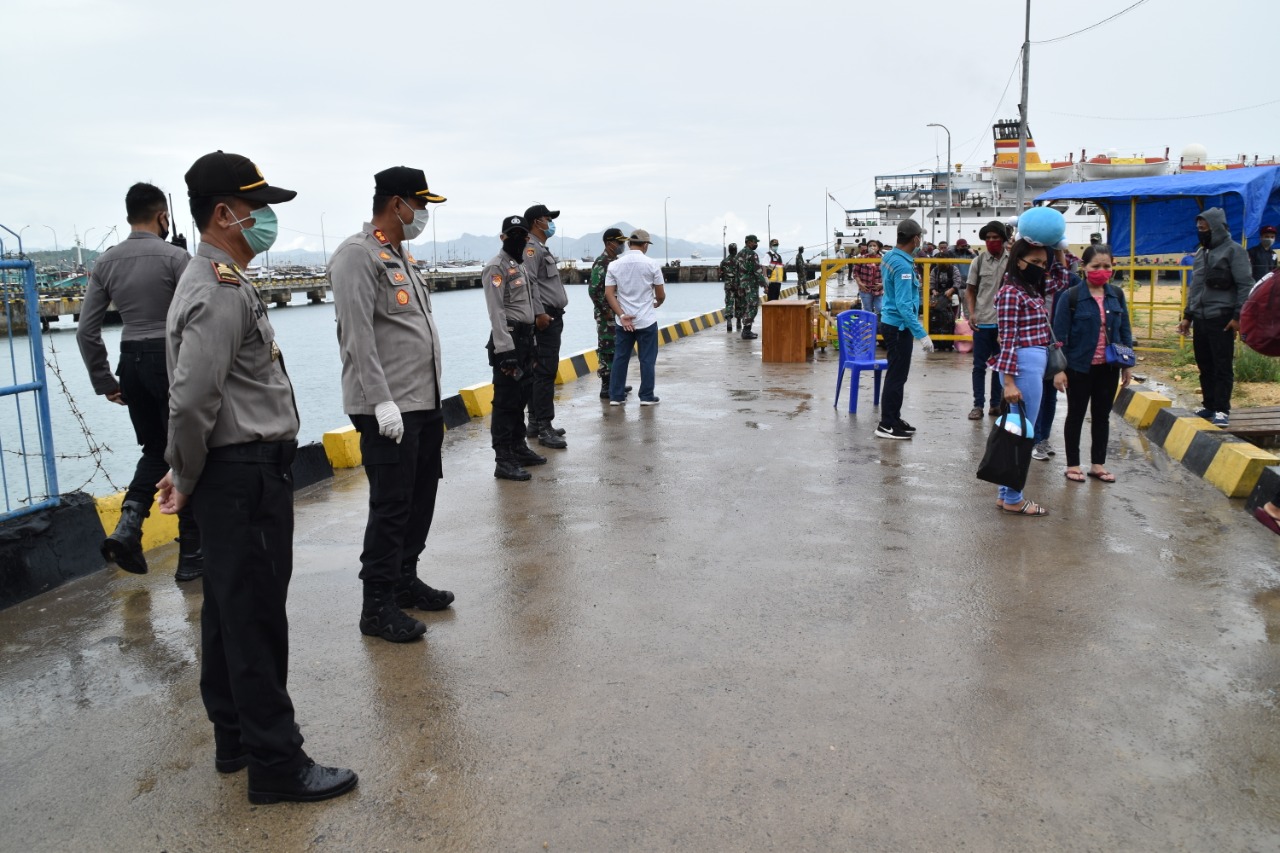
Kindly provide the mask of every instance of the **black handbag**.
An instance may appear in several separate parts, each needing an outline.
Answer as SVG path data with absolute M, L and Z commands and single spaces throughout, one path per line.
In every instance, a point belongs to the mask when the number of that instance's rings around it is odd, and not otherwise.
M 1047 348 L 1047 356 L 1045 372 L 1045 381 L 1052 381 L 1057 374 L 1066 370 L 1068 365 L 1066 357 L 1054 334 L 1046 300 L 1046 306 L 1045 313 L 1049 332 L 1050 342 Z
M 1026 482 L 1030 465 L 1032 450 L 1035 444 L 1034 425 L 1027 417 L 1025 406 L 1020 402 L 1015 404 L 1024 426 L 1024 433 L 1030 431 L 1031 435 L 1017 435 L 1005 429 L 1010 410 L 1008 406 L 995 423 L 987 441 L 986 449 L 976 474 L 979 479 L 1021 492 Z

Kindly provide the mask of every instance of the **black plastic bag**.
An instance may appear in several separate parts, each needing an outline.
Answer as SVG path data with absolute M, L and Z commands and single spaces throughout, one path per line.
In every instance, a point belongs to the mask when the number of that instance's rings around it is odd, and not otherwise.
M 1013 405 L 1023 424 L 1023 435 L 1018 435 L 1005 428 L 1011 410 L 1006 404 L 1004 412 L 996 421 L 988 438 L 985 452 L 976 474 L 976 478 L 1021 492 L 1025 485 L 1031 462 L 1031 453 L 1035 445 L 1034 424 L 1027 417 L 1024 405 L 1020 402 Z

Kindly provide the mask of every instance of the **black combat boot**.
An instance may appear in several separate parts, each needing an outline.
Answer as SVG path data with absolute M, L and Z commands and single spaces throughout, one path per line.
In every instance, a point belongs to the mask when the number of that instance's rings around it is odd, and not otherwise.
M 566 449 L 568 445 L 566 440 L 563 437 L 563 430 L 557 430 L 548 422 L 544 422 L 540 424 L 541 429 L 538 434 L 539 443 L 545 447 L 556 449 Z
M 186 582 L 200 578 L 203 573 L 203 555 L 199 530 L 188 508 L 183 510 L 178 519 L 179 535 L 179 559 L 174 579 L 179 582 Z
M 136 501 L 125 501 L 121 507 L 120 519 L 113 533 L 106 538 L 101 548 L 101 553 L 104 559 L 131 573 L 144 574 L 148 573 L 148 566 L 142 550 L 142 524 L 147 515 L 148 508 Z
M 755 339 L 759 337 L 757 334 L 752 331 L 752 327 L 753 323 L 749 321 L 743 327 L 741 337 L 743 339 Z
M 359 622 L 359 630 L 365 635 L 379 637 L 390 642 L 399 643 L 408 642 L 423 636 L 427 627 L 421 622 L 412 618 L 399 609 L 396 603 L 395 584 L 390 582 L 364 582 L 363 606 Z
M 601 383 L 601 388 L 599 397 L 604 400 L 608 400 L 610 397 L 610 378 L 602 378 Z
M 534 451 L 522 440 L 512 446 L 512 457 L 517 464 L 523 466 L 534 466 L 546 464 L 547 458 Z
M 527 424 L 525 432 L 527 438 L 536 438 L 539 434 L 541 427 L 540 422 L 530 419 Z
M 732 333 L 734 325 L 734 318 L 730 316 L 727 318 L 726 329 L 726 333 Z
M 494 473 L 494 478 L 517 481 L 527 481 L 531 479 L 531 474 L 516 461 L 514 454 L 509 448 L 495 449 L 496 455 L 496 465 Z
M 417 559 L 403 563 L 401 571 L 401 577 L 395 586 L 395 604 L 401 608 L 412 608 L 427 611 L 436 611 L 447 609 L 456 598 L 451 591 L 434 589 L 419 579 L 417 575 Z

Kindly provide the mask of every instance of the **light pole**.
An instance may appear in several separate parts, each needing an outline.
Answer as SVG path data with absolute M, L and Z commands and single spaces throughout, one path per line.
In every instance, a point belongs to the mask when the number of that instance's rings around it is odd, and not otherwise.
M 52 227 L 47 225 L 41 226 L 44 227 L 51 231 L 53 235 L 54 240 L 55 244 L 55 254 L 59 252 L 58 243 L 57 239 L 56 232 Z
M 929 123 L 927 127 L 937 127 L 941 128 L 946 132 L 948 141 L 947 146 L 948 155 L 947 188 L 946 239 L 950 248 L 951 236 L 952 197 L 951 190 L 952 177 L 951 172 L 952 168 L 951 159 L 951 135 L 949 130 L 945 125 L 938 123 Z
M 767 240 L 769 245 L 771 245 L 771 204 L 767 204 Z
M 437 264 L 437 248 L 436 225 L 436 214 L 431 217 L 433 233 L 433 269 Z M 443 204 L 438 204 L 436 207 L 437 214 L 439 209 L 443 207 Z
M 327 270 L 327 249 L 325 241 L 325 229 L 324 222 L 325 212 L 322 212 L 320 216 L 321 222 L 321 232 L 320 234 L 322 242 L 322 252 L 324 259 L 324 263 Z
M 667 213 L 667 202 L 670 197 L 664 198 L 664 259 L 665 261 L 664 266 L 669 266 L 669 233 Z

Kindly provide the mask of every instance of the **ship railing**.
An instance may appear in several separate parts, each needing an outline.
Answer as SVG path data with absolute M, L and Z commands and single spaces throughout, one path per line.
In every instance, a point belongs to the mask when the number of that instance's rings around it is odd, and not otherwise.
M 11 401 L 16 417 L 0 417 L 0 489 L 5 497 L 0 516 L 0 523 L 60 504 L 50 418 L 49 389 L 46 377 L 35 263 L 23 257 L 19 235 L 1 224 L 2 229 L 18 239 L 18 259 L 0 259 L 0 321 L 4 324 L 3 341 L 8 347 L 8 368 L 0 386 L 0 406 L 6 409 Z M 15 329 L 25 323 L 26 336 L 15 335 Z M 22 299 L 12 298 L 21 287 Z M 26 340 L 25 346 L 15 343 L 15 338 Z M 24 317 L 14 316 L 22 310 Z M 0 255 L 4 244 L 0 240 Z
M 1176 352 L 1187 344 L 1185 337 L 1176 334 L 1176 327 L 1185 310 L 1191 267 L 1167 264 L 1120 263 L 1123 259 L 1117 259 L 1115 284 L 1124 288 L 1136 350 L 1147 352 Z M 838 258 L 822 260 L 817 285 L 820 309 L 814 338 L 821 347 L 835 342 L 835 315 L 850 307 L 849 302 L 858 297 L 858 286 L 852 267 L 865 264 L 880 264 L 880 259 L 858 258 Z M 921 258 L 916 263 L 922 279 L 922 325 L 934 341 L 972 341 L 972 334 L 935 334 L 931 329 L 929 306 L 931 302 L 933 271 L 943 265 L 969 265 L 975 261 L 970 258 Z M 829 300 L 829 282 L 845 278 L 839 274 L 842 269 L 848 271 L 850 280 L 842 287 L 838 286 Z M 1177 277 L 1176 281 L 1160 281 L 1169 274 Z M 1178 346 L 1168 345 L 1175 336 Z

